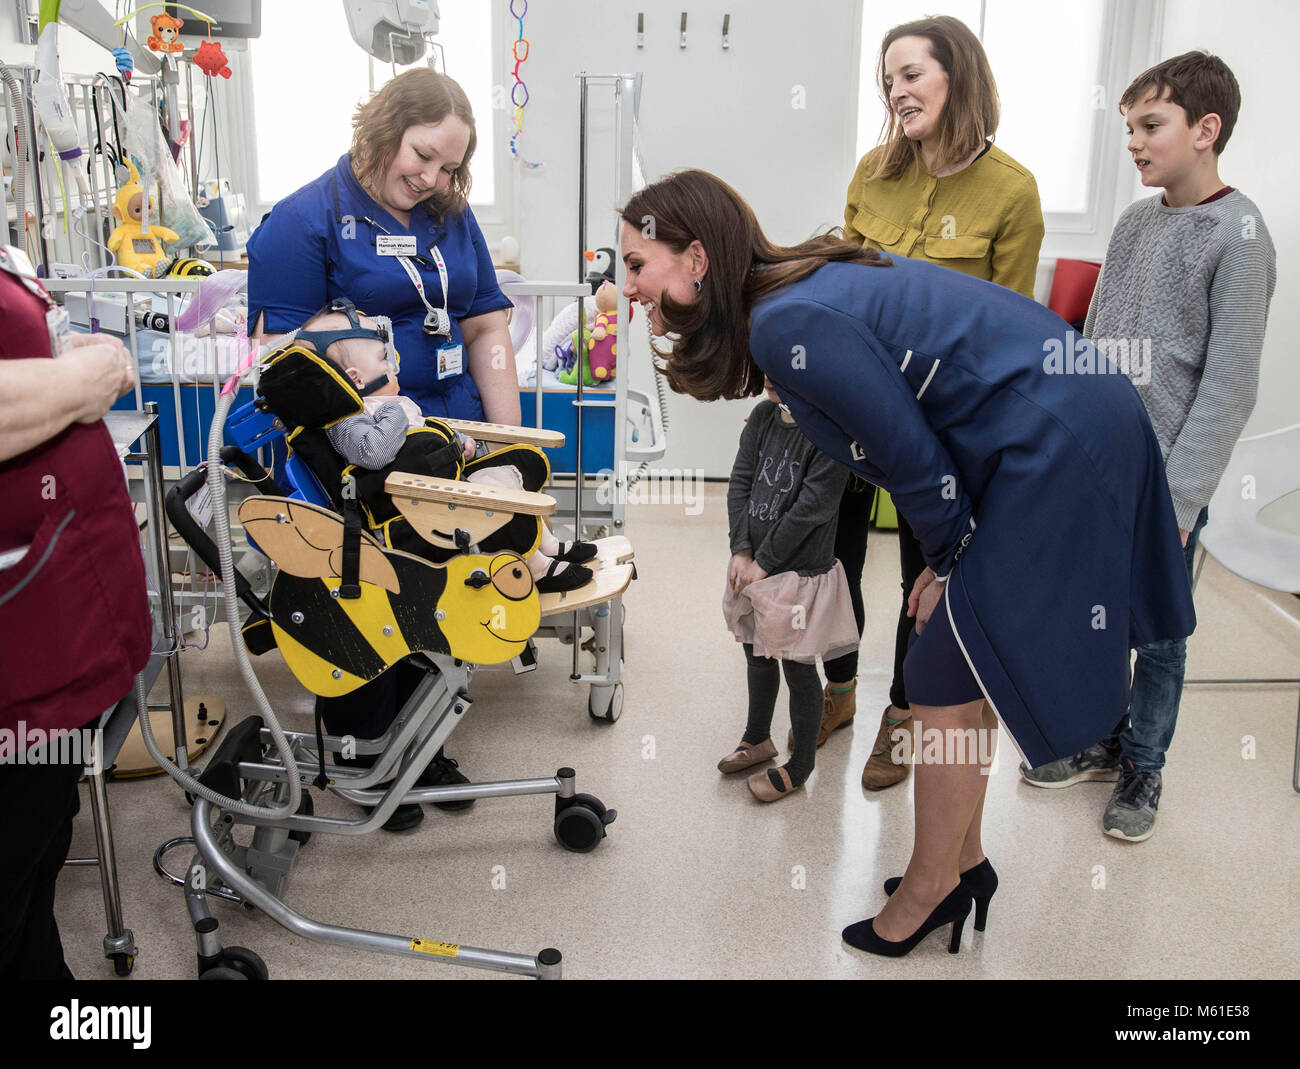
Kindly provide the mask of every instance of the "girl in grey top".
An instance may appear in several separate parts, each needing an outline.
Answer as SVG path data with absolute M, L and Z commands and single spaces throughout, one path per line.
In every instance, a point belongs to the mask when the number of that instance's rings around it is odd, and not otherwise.
M 778 755 L 769 734 L 782 670 L 790 690 L 790 712 L 794 739 L 793 752 L 787 765 L 751 774 L 748 787 L 760 801 L 774 801 L 800 788 L 813 770 L 821 712 L 821 686 L 815 659 L 839 656 L 857 644 L 857 631 L 844 570 L 833 551 L 837 511 L 849 473 L 809 443 L 767 382 L 768 400 L 759 403 L 748 418 L 732 470 L 728 493 L 731 558 L 722 608 L 729 627 L 744 647 L 748 666 L 749 701 L 747 726 L 738 747 L 718 764 L 722 772 L 738 772 Z

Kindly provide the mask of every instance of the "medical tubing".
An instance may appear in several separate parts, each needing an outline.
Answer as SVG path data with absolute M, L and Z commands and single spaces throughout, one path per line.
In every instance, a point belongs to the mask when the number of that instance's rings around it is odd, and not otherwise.
M 27 169 L 26 158 L 31 141 L 24 96 L 12 71 L 7 65 L 0 63 L 0 75 L 3 79 L 8 90 L 11 106 L 16 117 L 15 160 L 13 187 L 13 198 L 18 209 L 18 221 L 25 234 L 27 227 L 26 173 Z
M 653 377 L 657 395 L 662 428 L 666 435 L 669 424 L 669 415 L 663 375 L 654 369 Z M 649 470 L 649 465 L 648 461 L 642 461 L 636 470 L 628 477 L 625 492 L 631 490 Z M 647 332 L 652 352 L 654 352 L 653 333 L 650 327 L 648 315 L 646 316 Z
M 293 815 L 297 812 L 301 799 L 300 775 L 292 749 L 253 670 L 237 624 L 239 615 L 234 578 L 235 571 L 223 464 L 210 462 L 208 466 L 208 485 L 214 509 L 222 588 L 234 656 L 247 685 L 261 712 L 274 741 L 288 780 L 290 795 L 283 808 L 250 806 L 251 815 L 259 813 L 279 818 Z M 219 459 L 223 441 L 226 417 L 238 390 L 237 386 L 219 397 L 209 434 L 208 457 Z M 322 753 L 317 756 L 323 767 L 326 755 Z
M 220 454 L 226 417 L 237 390 L 233 389 L 219 397 L 212 421 L 208 443 L 207 483 L 213 504 L 222 590 L 235 660 L 272 736 L 289 785 L 289 797 L 283 806 L 263 806 L 227 797 L 205 786 L 163 754 L 152 735 L 142 675 L 136 678 L 136 697 L 144 741 L 151 756 L 174 780 L 191 793 L 229 812 L 271 820 L 281 819 L 295 815 L 301 802 L 300 774 L 290 744 L 273 712 L 250 664 L 238 625 L 239 616 L 223 464 L 215 462 Z M 323 765 L 325 756 L 322 752 L 318 757 Z

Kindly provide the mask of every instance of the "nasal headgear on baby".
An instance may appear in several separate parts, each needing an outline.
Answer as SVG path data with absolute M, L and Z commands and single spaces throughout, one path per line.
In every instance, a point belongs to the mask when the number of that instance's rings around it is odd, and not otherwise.
M 379 316 L 369 316 L 375 323 L 375 327 L 365 327 L 360 320 L 360 314 L 352 302 L 345 299 L 336 299 L 318 315 L 328 312 L 345 314 L 349 322 L 349 328 L 329 331 L 315 331 L 299 330 L 296 336 L 297 341 L 308 340 L 322 356 L 326 355 L 329 347 L 338 341 L 356 338 L 383 341 L 386 351 L 385 360 L 393 376 L 399 374 L 400 358 L 394 344 L 391 318 Z M 375 378 L 358 389 L 358 394 L 364 397 L 385 386 L 390 381 L 387 373 Z

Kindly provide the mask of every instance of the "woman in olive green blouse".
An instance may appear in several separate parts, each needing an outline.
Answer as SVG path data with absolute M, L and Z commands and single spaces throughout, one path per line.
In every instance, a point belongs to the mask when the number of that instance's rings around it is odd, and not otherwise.
M 933 17 L 895 27 L 882 41 L 878 75 L 881 92 L 889 109 L 883 143 L 862 158 L 847 192 L 845 235 L 890 254 L 930 261 L 1007 287 L 1032 298 L 1044 224 L 1035 180 L 1029 171 L 991 143 L 1000 116 L 996 87 L 982 44 L 964 24 L 951 17 Z M 914 624 L 907 614 L 907 599 L 925 566 L 919 546 L 902 514 L 898 518 L 903 597 L 896 636 L 893 682 L 875 744 L 862 776 L 863 787 L 879 790 L 906 779 L 911 749 L 897 744 L 913 730 L 901 670 Z M 835 549 L 847 572 L 861 634 L 864 617 L 860 588 L 874 487 L 853 476 L 842 500 Z M 855 715 L 857 650 L 825 664 L 828 681 L 819 743 Z M 962 857 L 962 872 L 983 861 L 980 843 L 969 843 Z

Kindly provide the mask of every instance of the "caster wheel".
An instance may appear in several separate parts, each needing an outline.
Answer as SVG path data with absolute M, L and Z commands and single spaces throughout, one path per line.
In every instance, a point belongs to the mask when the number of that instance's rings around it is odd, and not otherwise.
M 113 962 L 115 975 L 124 977 L 130 975 L 133 970 L 135 955 L 123 953 L 116 953 L 111 956 Z
M 199 977 L 199 981 L 220 980 L 246 980 L 250 978 L 239 970 L 225 966 L 217 966 L 204 971 Z
M 297 811 L 298 815 L 310 816 L 314 815 L 314 804 L 311 794 L 304 791 Z M 297 842 L 303 846 L 311 839 L 313 832 L 294 830 L 289 833 L 289 839 Z
M 598 695 L 594 686 L 590 694 L 588 710 L 591 719 L 611 723 L 615 722 L 621 717 L 623 709 L 623 684 L 620 680 L 604 695 Z
M 244 979 L 255 980 L 268 980 L 268 970 L 260 956 L 246 948 L 237 946 L 223 947 L 218 969 L 230 969 L 240 974 Z
M 555 818 L 554 825 L 555 837 L 562 847 L 573 852 L 589 852 L 597 846 L 605 833 L 601 816 L 588 806 L 581 804 L 573 804 L 558 812 Z
M 600 817 L 603 825 L 608 825 L 616 819 L 617 810 L 608 810 L 602 801 L 593 795 L 580 793 L 574 795 L 570 801 L 570 805 L 582 805 L 590 809 Z

